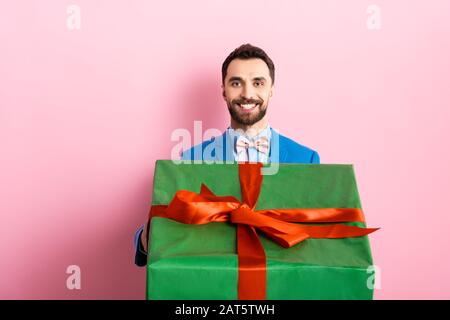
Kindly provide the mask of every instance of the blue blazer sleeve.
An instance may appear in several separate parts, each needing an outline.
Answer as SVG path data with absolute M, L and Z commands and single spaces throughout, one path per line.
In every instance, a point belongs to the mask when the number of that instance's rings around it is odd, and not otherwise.
M 180 160 L 192 160 L 192 148 L 189 149 L 184 151 L 181 155 Z
M 312 155 L 310 163 L 311 162 L 313 164 L 320 164 L 320 157 L 319 155 L 315 150 Z
M 144 227 L 142 225 L 136 232 L 134 238 L 135 259 L 135 264 L 140 267 L 144 267 L 147 263 L 147 252 L 145 252 L 143 246 L 141 242 L 141 235 L 143 231 Z

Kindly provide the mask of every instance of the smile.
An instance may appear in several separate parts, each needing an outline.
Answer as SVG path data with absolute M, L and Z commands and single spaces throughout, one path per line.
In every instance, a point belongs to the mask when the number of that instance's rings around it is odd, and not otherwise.
M 258 106 L 258 104 L 237 104 L 240 108 L 246 111 L 248 111 L 252 110 Z

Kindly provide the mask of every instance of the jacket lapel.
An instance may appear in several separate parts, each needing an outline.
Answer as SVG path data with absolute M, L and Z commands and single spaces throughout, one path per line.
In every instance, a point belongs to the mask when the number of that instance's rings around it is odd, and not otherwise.
M 283 163 L 286 161 L 287 155 L 287 151 L 283 142 L 282 138 L 283 136 L 278 133 L 278 132 L 271 128 L 271 134 L 270 145 L 269 158 L 271 163 Z
M 215 145 L 215 161 L 234 161 L 233 149 L 227 149 L 227 145 L 233 147 L 233 142 L 230 140 L 232 139 L 227 130 L 220 136 L 217 136 L 214 141 Z

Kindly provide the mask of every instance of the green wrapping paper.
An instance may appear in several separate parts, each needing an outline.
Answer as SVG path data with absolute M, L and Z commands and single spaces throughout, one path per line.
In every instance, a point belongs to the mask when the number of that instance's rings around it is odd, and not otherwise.
M 159 217 L 153 217 L 150 225 L 149 242 L 149 255 L 147 265 L 147 299 L 237 299 L 238 263 L 236 248 L 236 226 L 228 222 L 215 222 L 204 225 L 190 225 Z M 368 236 L 337 239 L 308 239 L 290 248 L 283 248 L 271 240 L 262 233 L 258 232 L 267 260 L 267 299 L 373 299 L 373 274 L 368 268 L 373 264 Z M 278 174 L 264 175 L 256 210 L 268 208 L 361 208 L 360 201 L 352 165 L 330 164 L 280 164 Z M 167 205 L 178 190 L 184 189 L 199 192 L 201 184 L 205 183 L 216 195 L 233 196 L 241 200 L 238 164 L 175 164 L 169 160 L 158 160 L 156 164 L 152 205 Z M 365 227 L 363 222 L 349 222 L 343 224 Z

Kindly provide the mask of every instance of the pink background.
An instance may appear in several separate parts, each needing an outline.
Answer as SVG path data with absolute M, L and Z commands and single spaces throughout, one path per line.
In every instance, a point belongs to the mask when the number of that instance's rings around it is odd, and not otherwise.
M 353 163 L 368 224 L 383 228 L 371 236 L 374 260 L 381 270 L 381 289 L 374 290 L 376 299 L 450 298 L 449 222 L 450 156 L 449 145 L 450 1 L 274 1 L 208 0 L 174 1 L 74 1 L 31 1 L 1 1 L 0 13 L 0 298 L 113 299 L 143 299 L 145 295 L 145 269 L 134 266 L 132 240 L 134 231 L 145 221 L 151 200 L 154 163 L 156 159 L 168 158 L 175 143 L 169 138 L 176 128 L 193 129 L 193 120 L 203 120 L 203 128 L 226 129 L 229 117 L 220 94 L 220 66 L 227 54 L 240 44 L 249 42 L 265 49 L 277 65 L 275 93 L 269 108 L 270 123 L 282 133 L 320 152 L 322 163 Z M 81 31 L 66 28 L 67 6 L 73 3 L 81 7 Z M 367 8 L 372 2 L 381 8 L 381 29 L 376 31 L 366 28 Z M 68 290 L 66 268 L 73 264 L 81 266 L 81 290 Z

